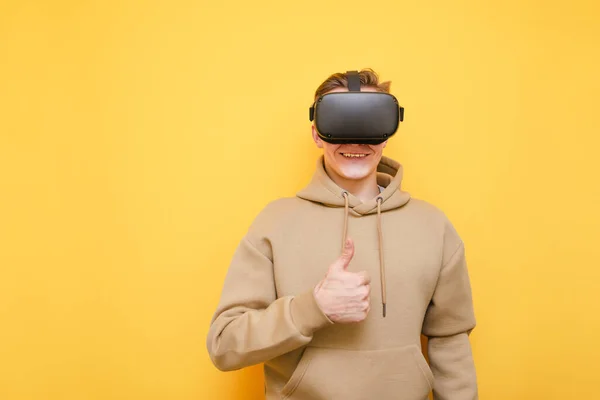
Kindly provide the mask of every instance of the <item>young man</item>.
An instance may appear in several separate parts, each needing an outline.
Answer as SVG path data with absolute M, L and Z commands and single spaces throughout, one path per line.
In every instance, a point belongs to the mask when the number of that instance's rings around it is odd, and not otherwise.
M 264 362 L 266 399 L 317 400 L 426 400 L 430 391 L 438 400 L 473 400 L 478 398 L 476 376 L 468 335 L 475 326 L 470 285 L 462 240 L 443 213 L 428 203 L 413 198 L 401 188 L 402 166 L 381 154 L 385 145 L 330 144 L 321 140 L 313 125 L 312 136 L 317 146 L 323 150 L 312 181 L 293 198 L 279 199 L 269 204 L 257 217 L 237 248 L 227 274 L 219 305 L 211 322 L 207 345 L 212 362 L 222 371 L 233 370 Z M 317 89 L 315 99 L 326 93 L 348 90 L 347 74 L 338 73 L 331 76 Z M 379 83 L 377 75 L 370 69 L 359 72 L 361 91 L 389 91 L 389 83 Z M 420 334 L 428 336 L 429 365 L 421 353 Z

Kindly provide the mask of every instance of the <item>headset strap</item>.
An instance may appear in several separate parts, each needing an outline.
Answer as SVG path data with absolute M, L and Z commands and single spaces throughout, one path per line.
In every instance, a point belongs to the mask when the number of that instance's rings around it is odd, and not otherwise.
M 358 71 L 347 71 L 346 74 L 348 82 L 348 90 L 352 92 L 355 92 L 360 91 L 360 77 Z

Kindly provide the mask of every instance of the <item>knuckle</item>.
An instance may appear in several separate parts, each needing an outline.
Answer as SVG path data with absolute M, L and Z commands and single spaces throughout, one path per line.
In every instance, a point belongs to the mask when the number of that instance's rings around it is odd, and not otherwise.
M 364 270 L 361 274 L 363 279 L 367 284 L 370 283 L 371 279 L 369 273 L 365 271 Z
M 364 287 L 360 287 L 358 291 L 357 289 L 357 296 L 360 300 L 364 300 L 367 296 L 368 298 L 369 293 L 368 289 Z

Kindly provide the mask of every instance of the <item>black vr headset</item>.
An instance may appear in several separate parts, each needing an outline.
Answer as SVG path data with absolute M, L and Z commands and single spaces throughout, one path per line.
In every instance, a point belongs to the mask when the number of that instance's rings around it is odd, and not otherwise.
M 380 92 L 360 92 L 360 77 L 358 71 L 348 71 L 346 75 L 348 79 L 348 92 L 340 92 L 330 93 L 320 96 L 309 109 L 309 117 L 310 121 L 314 120 L 317 133 L 323 141 L 334 144 L 380 144 L 394 135 L 397 130 L 400 121 L 404 120 L 404 108 L 399 105 L 397 99 L 391 94 Z

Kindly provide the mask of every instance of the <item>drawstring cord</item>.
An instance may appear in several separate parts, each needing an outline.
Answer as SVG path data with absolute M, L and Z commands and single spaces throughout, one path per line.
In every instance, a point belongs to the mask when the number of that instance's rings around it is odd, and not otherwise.
M 383 240 L 383 236 L 381 220 L 381 204 L 384 198 L 380 197 L 377 197 L 377 217 L 378 239 L 379 248 L 380 270 L 380 275 L 381 289 L 382 299 L 383 317 L 386 318 L 386 291 L 385 268 L 384 261 Z
M 346 240 L 347 239 L 348 221 L 349 209 L 349 205 L 348 192 L 343 190 L 342 195 L 344 198 L 344 226 L 343 231 L 342 246 L 342 250 L 344 249 Z
M 383 317 L 386 318 L 386 292 L 385 269 L 384 260 L 383 237 L 381 218 L 381 205 L 384 199 L 380 195 L 377 199 L 377 219 L 378 241 L 379 250 L 380 272 L 380 278 L 382 299 Z M 349 210 L 349 200 L 347 191 L 343 191 L 342 195 L 344 198 L 344 222 L 342 242 L 342 249 L 344 248 L 347 237 Z

